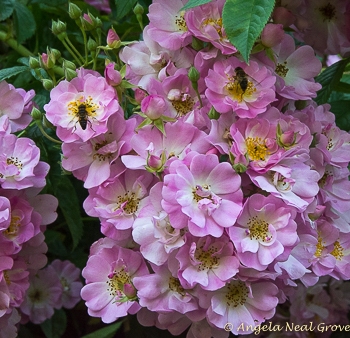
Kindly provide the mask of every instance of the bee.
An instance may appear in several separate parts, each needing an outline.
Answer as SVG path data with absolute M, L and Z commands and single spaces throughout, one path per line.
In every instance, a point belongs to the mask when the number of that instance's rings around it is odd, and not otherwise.
M 237 83 L 241 88 L 243 93 L 242 95 L 244 94 L 248 87 L 248 80 L 247 75 L 241 67 L 236 67 L 235 70 L 236 76 L 235 74 L 234 78 Z
M 242 102 L 243 98 L 243 95 L 248 94 L 246 95 L 251 95 L 252 93 L 256 91 L 256 89 L 254 85 L 255 81 L 248 75 L 245 72 L 241 67 L 236 67 L 235 70 L 235 75 L 230 77 L 227 73 L 226 75 L 229 81 L 225 86 L 225 87 L 230 93 L 238 102 Z
M 90 128 L 93 130 L 91 122 L 89 119 L 89 113 L 86 109 L 86 105 L 82 103 L 78 107 L 77 106 L 78 110 L 76 113 L 77 118 L 78 116 L 78 120 L 76 123 L 80 122 L 79 123 L 80 125 L 83 130 L 86 130 L 87 126 L 87 122 L 88 123 L 90 124 Z M 94 112 L 93 110 L 92 112 Z M 75 127 L 76 129 L 76 126 Z

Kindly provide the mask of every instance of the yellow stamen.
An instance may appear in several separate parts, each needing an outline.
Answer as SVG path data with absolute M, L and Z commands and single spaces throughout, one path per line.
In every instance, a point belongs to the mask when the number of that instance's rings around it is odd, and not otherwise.
M 257 137 L 251 138 L 253 137 L 248 137 L 246 140 L 247 152 L 249 156 L 250 159 L 254 161 L 260 161 L 258 160 L 264 161 L 266 156 L 270 154 L 270 152 L 268 152 L 268 148 L 265 144 L 267 140 L 262 140 L 261 137 Z

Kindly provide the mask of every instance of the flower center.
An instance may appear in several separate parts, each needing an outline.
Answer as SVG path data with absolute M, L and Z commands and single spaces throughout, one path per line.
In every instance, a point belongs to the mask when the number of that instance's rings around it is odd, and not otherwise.
M 249 294 L 249 289 L 245 284 L 244 282 L 240 281 L 236 281 L 234 285 L 233 282 L 228 285 L 228 291 L 225 297 L 226 299 L 226 304 L 235 308 L 236 307 L 240 305 L 244 305 Z
M 198 185 L 192 190 L 193 197 L 197 203 L 198 202 L 201 200 L 206 199 L 212 200 L 212 198 L 210 188 L 208 185 L 204 185 L 202 186 Z
M 344 252 L 344 248 L 339 244 L 339 241 L 336 241 L 334 244 L 334 248 L 332 252 L 331 253 L 334 257 L 340 261 L 341 261 L 341 258 L 344 257 L 343 250 Z
M 165 230 L 170 234 L 174 234 L 176 232 L 175 228 L 173 228 L 168 218 L 166 221 L 166 223 Z M 159 222 L 157 222 L 157 225 L 159 225 Z
M 119 297 L 123 292 L 123 288 L 124 284 L 131 284 L 131 280 L 129 274 L 125 271 L 125 267 L 123 267 L 118 271 L 114 271 L 108 276 L 109 280 L 106 281 L 106 282 L 108 286 L 107 291 L 108 291 L 110 295 L 117 296 Z
M 179 293 L 180 295 L 185 296 L 186 294 L 185 290 L 184 289 L 181 285 L 180 280 L 171 276 L 169 279 L 169 289 L 172 291 Z
M 227 128 L 226 127 L 223 135 L 223 139 L 227 141 L 228 145 L 231 147 L 233 144 L 233 139 L 231 133 L 230 135 L 230 130 Z
M 329 138 L 328 143 L 327 147 L 326 145 L 327 150 L 329 150 L 329 151 L 333 149 L 334 145 L 333 140 L 332 138 Z
M 287 61 L 284 61 L 283 64 L 278 63 L 275 70 L 276 74 L 277 74 L 282 77 L 286 77 L 287 74 L 289 70 L 286 66 L 287 65 Z
M 6 161 L 7 165 L 12 165 L 10 164 L 15 165 L 20 171 L 23 167 L 23 165 L 21 161 L 16 157 L 8 157 Z
M 322 242 L 322 238 L 319 231 L 318 233 L 318 242 L 316 246 L 316 251 L 314 255 L 317 257 L 320 257 L 322 253 L 323 249 L 324 251 L 325 245 L 323 245 L 327 242 L 323 241 Z
M 255 216 L 251 218 L 250 218 L 247 223 L 248 227 L 246 230 L 247 237 L 248 235 L 252 241 L 253 239 L 257 240 L 260 240 L 264 242 L 270 242 L 272 238 L 272 236 L 268 229 L 269 224 L 265 221 L 260 219 L 256 216 Z
M 39 304 L 45 302 L 45 301 L 49 295 L 48 292 L 44 292 L 41 290 L 37 289 L 33 289 L 28 292 L 28 297 L 31 302 L 31 303 L 35 304 Z
M 279 173 L 275 172 L 277 173 L 273 174 L 273 182 L 279 191 L 287 191 L 291 190 L 293 185 L 295 181 L 293 179 L 289 179 L 285 177 Z
M 218 250 L 218 249 L 212 246 L 209 247 L 207 251 L 203 251 L 203 245 L 196 249 L 194 257 L 198 261 L 202 263 L 198 265 L 198 271 L 201 271 L 211 269 L 219 265 L 220 258 L 218 256 L 214 255 Z
M 138 204 L 139 206 L 140 199 L 136 198 L 136 196 L 135 192 L 131 192 L 131 194 L 128 190 L 122 197 L 121 195 L 117 197 L 118 201 L 118 205 L 114 210 L 114 211 L 119 210 L 125 214 L 131 214 L 135 213 L 138 209 Z
M 73 115 L 78 117 L 82 117 L 82 115 L 90 116 L 92 117 L 96 115 L 96 110 L 100 108 L 97 104 L 93 103 L 92 100 L 93 100 L 91 96 L 87 96 L 89 97 L 84 101 L 84 96 L 79 99 L 75 101 L 69 102 L 67 106 L 69 111 L 68 115 Z
M 5 280 L 7 285 L 10 285 L 11 283 L 10 279 L 8 275 L 7 270 L 4 270 L 3 272 L 3 276 Z
M 239 103 L 241 103 L 243 99 L 243 95 L 251 96 L 255 91 L 256 93 L 256 89 L 251 81 L 248 80 L 246 76 L 239 75 L 233 76 L 229 76 L 227 73 L 226 75 L 229 81 L 225 86 L 225 89 L 228 91 L 231 98 Z
M 70 289 L 69 283 L 68 282 L 65 277 L 61 277 L 60 280 L 60 282 L 63 288 L 63 291 L 69 291 Z
M 322 188 L 323 188 L 327 181 L 327 178 L 330 176 L 332 176 L 332 173 L 327 171 L 325 171 L 324 175 L 322 177 L 318 182 L 318 185 Z
M 93 159 L 94 161 L 97 157 L 99 161 L 105 161 L 107 159 L 111 159 L 113 155 L 111 152 L 109 152 L 106 154 L 101 154 L 97 151 L 109 143 L 105 140 L 100 143 L 96 143 L 94 147 L 94 150 L 97 152 L 93 155 Z
M 220 37 L 220 39 L 223 38 L 222 23 L 222 18 L 217 19 L 209 18 L 205 20 L 204 20 L 201 27 L 209 25 L 213 26 L 216 30 Z
M 328 20 L 329 21 L 334 18 L 336 13 L 336 9 L 335 6 L 330 3 L 328 3 L 328 4 L 324 6 L 319 8 L 319 10 L 321 13 L 324 19 L 322 20 L 324 21 Z
M 177 116 L 180 117 L 185 115 L 191 111 L 192 111 L 195 103 L 192 97 L 187 94 L 182 93 L 180 99 L 171 101 L 172 105 L 177 112 Z
M 11 238 L 15 237 L 17 234 L 18 228 L 19 228 L 21 224 L 20 223 L 21 218 L 18 216 L 11 216 L 11 221 L 9 227 L 3 232 L 6 237 Z
M 179 13 L 180 14 L 175 16 L 175 23 L 178 27 L 179 31 L 187 32 L 185 31 L 189 30 L 187 28 L 186 22 L 184 18 L 185 11 L 182 11 Z
M 269 148 L 265 145 L 266 141 L 265 139 L 262 141 L 261 137 L 248 137 L 246 140 L 247 152 L 251 160 L 256 161 L 262 160 L 263 161 L 265 160 L 265 156 L 270 154 L 271 153 L 267 151 L 268 149 Z

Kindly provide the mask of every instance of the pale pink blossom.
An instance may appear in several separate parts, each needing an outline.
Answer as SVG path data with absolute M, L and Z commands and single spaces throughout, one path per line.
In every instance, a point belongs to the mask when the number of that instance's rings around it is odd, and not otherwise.
M 0 338 L 16 338 L 18 334 L 18 329 L 17 325 L 20 321 L 21 320 L 21 316 L 20 315 L 16 309 L 13 309 L 12 311 L 8 313 L 1 317 L 0 318 Z
M 47 268 L 39 271 L 36 275 L 32 275 L 29 281 L 30 285 L 26 293 L 26 297 L 20 307 L 21 311 L 25 314 L 29 316 L 30 321 L 36 324 L 40 324 L 52 316 L 54 312 L 54 308 L 56 309 L 60 308 L 62 293 L 62 286 L 57 275 L 52 267 L 48 266 Z
M 134 284 L 137 290 L 138 290 L 137 295 L 139 298 L 140 305 L 152 311 L 163 312 L 163 313 L 177 311 L 184 314 L 198 309 L 198 303 L 195 297 L 182 286 L 179 279 L 177 277 L 177 269 L 176 265 L 169 265 L 166 263 L 161 266 L 152 265 L 152 268 L 155 273 L 146 276 L 134 278 Z
M 288 206 L 282 201 L 272 196 L 265 197 L 259 194 L 255 194 L 246 200 L 242 213 L 237 220 L 237 224 L 229 228 L 229 232 L 230 238 L 234 244 L 237 251 L 237 256 L 244 265 L 261 271 L 266 269 L 269 264 L 282 255 L 287 258 L 291 250 L 297 243 L 298 237 L 296 229 L 297 225 L 294 220 L 296 216 L 296 209 Z
M 144 41 L 137 42 L 129 46 L 124 47 L 120 54 L 120 57 L 123 62 L 127 64 L 127 68 L 125 77 L 132 83 L 145 89 L 150 79 L 153 78 L 162 81 L 169 75 L 174 74 L 177 69 L 184 68 L 189 69 L 194 60 L 194 51 L 187 47 L 181 49 L 177 49 L 173 51 L 162 47 L 149 36 L 149 26 L 146 26 L 143 33 Z
M 170 50 L 177 50 L 185 46 L 191 42 L 191 34 L 188 30 L 186 22 L 184 17 L 185 11 L 180 11 L 183 6 L 187 3 L 187 0 L 175 0 L 170 2 L 165 0 L 154 0 L 150 6 L 148 15 L 150 22 L 148 33 L 152 39 L 161 45 L 161 46 Z
M 40 150 L 35 144 L 35 142 L 28 138 L 18 138 L 13 134 L 0 137 L 0 147 L 1 151 L 0 158 L 0 181 L 2 189 L 22 189 L 32 187 L 43 188 L 46 184 L 45 177 L 48 173 L 49 167 L 47 163 L 39 161 L 40 157 Z
M 81 299 L 80 295 L 80 291 L 83 286 L 80 280 L 80 269 L 75 266 L 74 264 L 67 260 L 63 261 L 56 259 L 50 265 L 55 271 L 60 280 L 63 289 L 62 296 L 62 306 L 69 309 L 73 308 Z
M 166 161 L 164 167 L 169 166 L 171 162 L 178 158 L 182 159 L 191 151 L 195 151 L 199 153 L 206 153 L 209 149 L 209 143 L 205 140 L 206 134 L 190 124 L 182 121 L 177 121 L 174 123 L 166 123 L 164 128 L 166 136 L 156 128 L 152 128 L 152 126 L 145 126 L 134 135 L 131 140 L 131 146 L 138 155 L 124 155 L 120 158 L 126 167 L 132 169 L 142 169 L 149 163 L 148 159 L 150 155 L 161 157 L 163 152 L 165 152 Z
M 20 88 L 16 89 L 13 85 L 9 84 L 5 81 L 1 81 L 0 84 L 0 115 L 1 117 L 5 115 L 8 116 L 10 123 L 12 132 L 20 131 L 26 128 L 29 124 L 32 119 L 29 113 L 31 112 L 33 105 L 32 99 L 35 95 L 34 90 L 26 91 Z
M 106 181 L 99 186 L 89 190 L 89 195 L 83 205 L 86 212 L 91 216 L 96 217 L 100 217 L 102 229 L 102 233 L 109 237 L 116 238 L 115 230 L 125 230 L 131 228 L 137 215 L 144 205 L 146 205 L 148 200 L 148 190 L 155 178 L 153 175 L 144 170 L 127 170 L 126 172 L 112 179 Z
M 164 186 L 162 192 L 163 199 L 162 206 L 169 215 L 170 222 L 174 228 L 179 229 L 188 226 L 189 232 L 195 236 L 200 236 L 211 235 L 215 237 L 220 237 L 223 233 L 224 229 L 232 226 L 237 218 L 241 210 L 242 196 L 242 192 L 240 188 L 241 181 L 239 175 L 236 174 L 229 163 L 219 163 L 217 155 L 209 154 L 211 155 L 195 155 L 188 166 L 180 160 L 173 161 L 169 168 L 170 174 L 164 176 Z
M 167 214 L 163 209 L 161 205 L 161 193 L 163 185 L 159 182 L 151 188 L 149 202 L 140 212 L 136 220 L 134 221 L 132 235 L 133 240 L 140 245 L 140 251 L 145 258 L 150 262 L 156 265 L 163 265 L 169 257 L 170 253 L 184 245 L 186 229 L 176 229 L 172 227 Z
M 114 114 L 109 120 L 107 125 L 109 130 L 106 133 L 96 136 L 85 142 L 79 140 L 72 143 L 63 143 L 62 148 L 63 155 L 62 164 L 63 168 L 71 172 L 78 178 L 84 181 L 84 187 L 88 189 L 99 185 L 108 179 L 113 171 L 112 167 L 116 162 L 120 155 L 126 154 L 131 150 L 130 141 L 134 131 L 136 120 L 130 119 L 125 121 L 124 117 L 118 114 Z
M 243 332 L 238 330 L 243 322 L 244 327 L 249 326 L 253 327 L 244 333 L 252 333 L 255 326 L 260 324 L 266 320 L 273 317 L 278 301 L 277 295 L 278 289 L 276 285 L 270 282 L 262 281 L 251 283 L 233 279 L 220 289 L 209 293 L 205 296 L 204 291 L 199 292 L 199 303 L 201 307 L 208 308 L 207 313 L 207 319 L 209 323 L 214 324 L 217 328 L 224 329 L 227 323 L 232 324 L 231 331 L 235 336 Z
M 140 305 L 135 301 L 137 300 L 135 287 L 133 287 L 135 278 L 139 276 L 145 277 L 148 273 L 148 269 L 141 254 L 115 245 L 109 248 L 104 248 L 89 257 L 87 265 L 83 270 L 82 274 L 87 283 L 81 291 L 81 297 L 85 300 L 89 315 L 95 317 L 101 317 L 102 321 L 106 323 L 110 323 L 121 317 L 125 316 L 129 313 L 134 314 L 140 309 Z
M 218 48 L 224 55 L 235 53 L 237 50 L 231 43 L 227 37 L 222 24 L 222 12 L 225 1 L 223 0 L 219 0 L 217 1 L 213 1 L 203 5 L 194 8 L 185 14 L 185 18 L 188 30 L 197 38 L 203 41 L 212 43 L 214 47 Z
M 239 117 L 245 117 L 252 118 L 266 111 L 268 105 L 275 100 L 275 88 L 274 86 L 276 79 L 266 67 L 261 67 L 254 61 L 250 61 L 249 67 L 246 63 L 240 61 L 235 57 L 231 57 L 224 61 L 218 61 L 214 64 L 213 69 L 208 72 L 205 82 L 208 88 L 205 93 L 209 101 L 219 113 L 226 113 L 233 110 Z
M 44 106 L 47 118 L 53 125 L 57 127 L 57 134 L 59 138 L 65 142 L 72 142 L 80 139 L 85 142 L 93 137 L 107 132 L 107 121 L 112 114 L 122 114 L 122 111 L 117 100 L 115 89 L 107 84 L 106 80 L 98 74 L 98 76 L 86 70 L 82 70 L 78 72 L 78 76 L 69 82 L 65 80 L 60 82 L 50 93 L 50 102 Z M 86 113 L 84 116 L 85 123 L 82 121 L 81 112 Z
M 181 246 L 175 256 L 179 263 L 179 270 L 178 275 L 181 282 L 188 288 L 193 288 L 197 283 L 205 290 L 209 290 L 214 291 L 224 286 L 226 282 L 236 275 L 240 264 L 238 259 L 233 254 L 234 250 L 232 242 L 230 242 L 228 237 L 225 235 L 217 239 L 208 236 L 198 239 L 187 233 L 185 245 Z

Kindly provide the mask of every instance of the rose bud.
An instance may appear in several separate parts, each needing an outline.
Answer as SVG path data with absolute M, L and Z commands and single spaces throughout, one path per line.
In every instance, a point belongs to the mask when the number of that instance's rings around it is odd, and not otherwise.
M 150 95 L 148 96 L 142 100 L 141 105 L 141 110 L 149 119 L 154 120 L 158 119 L 162 116 L 166 109 L 166 103 L 163 97 L 159 95 Z
M 122 80 L 121 74 L 116 70 L 114 69 L 115 65 L 114 61 L 113 63 L 110 63 L 106 66 L 104 74 L 106 79 L 107 83 L 112 86 L 116 86 L 120 84 Z
M 138 104 L 140 104 L 142 101 L 146 96 L 146 92 L 139 88 L 136 88 L 135 91 L 135 99 Z

